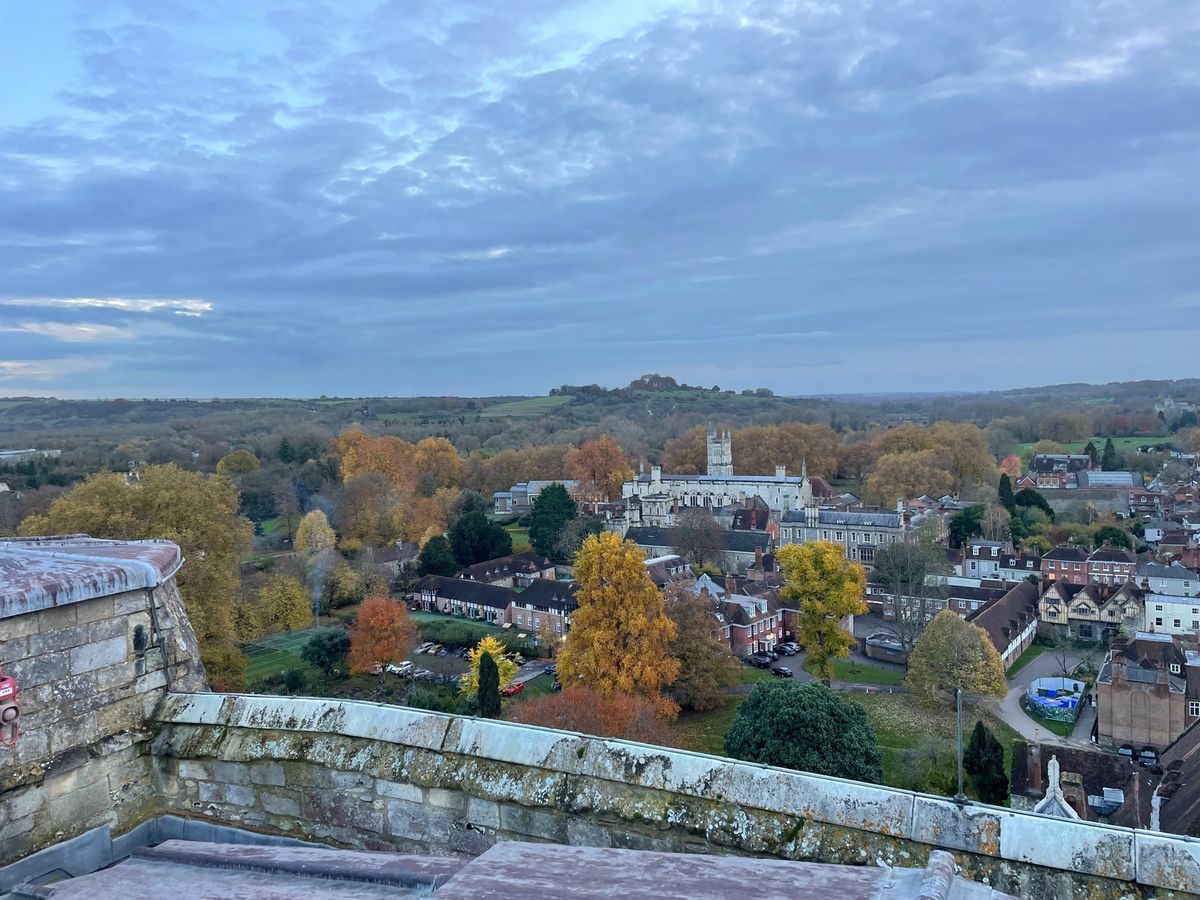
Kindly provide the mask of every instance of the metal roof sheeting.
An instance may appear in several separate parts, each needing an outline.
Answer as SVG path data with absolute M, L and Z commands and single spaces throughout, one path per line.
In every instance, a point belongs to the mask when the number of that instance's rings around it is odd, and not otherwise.
M 67 535 L 54 537 L 0 540 L 0 619 L 130 591 L 155 587 L 174 575 L 184 561 L 179 546 L 169 541 L 114 541 L 94 539 L 84 535 Z

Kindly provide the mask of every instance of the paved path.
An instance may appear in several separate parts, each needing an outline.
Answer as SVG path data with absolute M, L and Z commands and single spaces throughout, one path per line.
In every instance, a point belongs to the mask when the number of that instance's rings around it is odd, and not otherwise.
M 1025 738 L 1032 741 L 1069 746 L 1089 745 L 1090 719 L 1081 738 L 1079 725 L 1070 739 L 1059 737 L 1023 711 L 1019 703 L 1030 684 L 1037 678 L 1060 675 L 1060 654 L 1048 651 L 1043 653 L 1022 669 L 1009 683 L 1010 688 L 1006 698 L 993 708 L 996 715 Z M 1084 654 L 1078 651 L 1069 651 L 1065 660 L 1069 668 L 1074 668 L 1083 658 Z M 1094 712 L 1090 708 L 1081 713 L 1080 725 L 1090 712 L 1094 718 Z

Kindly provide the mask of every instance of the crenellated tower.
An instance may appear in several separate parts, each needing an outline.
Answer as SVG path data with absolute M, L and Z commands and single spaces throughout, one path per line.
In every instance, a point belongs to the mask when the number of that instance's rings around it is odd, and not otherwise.
M 733 470 L 731 432 L 727 430 L 723 431 L 716 431 L 710 426 L 707 433 L 707 475 L 712 476 L 732 477 Z

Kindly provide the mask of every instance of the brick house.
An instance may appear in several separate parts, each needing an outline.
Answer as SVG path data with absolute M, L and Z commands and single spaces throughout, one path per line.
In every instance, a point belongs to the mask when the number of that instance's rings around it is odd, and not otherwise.
M 1021 486 L 1027 481 L 1033 481 L 1031 486 L 1041 489 L 1060 489 L 1077 486 L 1079 474 L 1087 472 L 1092 468 L 1091 457 L 1086 454 L 1035 454 L 1031 459 L 1028 471 L 1020 480 Z
M 1081 585 L 1066 581 L 1043 582 L 1044 589 L 1038 602 L 1038 612 L 1042 631 L 1056 633 L 1072 638 L 1086 640 L 1108 640 L 1114 638 L 1123 625 L 1130 632 L 1141 628 L 1145 593 L 1132 582 L 1116 585 L 1095 584 Z
M 742 595 L 730 595 L 716 602 L 716 616 L 721 629 L 721 633 L 731 651 L 740 658 L 748 657 L 756 652 L 772 650 L 784 638 L 783 614 L 777 603 L 769 596 L 753 597 Z
M 1089 581 L 1105 584 L 1120 584 L 1136 576 L 1137 564 L 1136 555 L 1129 550 L 1119 549 L 1106 544 L 1088 556 L 1085 569 Z
M 570 628 L 570 616 L 578 606 L 576 596 L 579 588 L 576 584 L 545 579 L 536 579 L 529 586 L 514 594 L 510 608 L 509 619 L 515 629 L 527 629 L 539 634 L 552 634 L 559 640 L 564 639 Z
M 1097 738 L 1100 745 L 1108 747 L 1130 744 L 1137 748 L 1151 746 L 1161 751 L 1176 740 L 1190 724 L 1200 719 L 1200 655 L 1185 652 L 1177 637 L 1138 631 L 1132 639 L 1110 651 L 1097 676 Z
M 1085 584 L 1087 580 L 1087 568 L 1088 554 L 1085 549 L 1076 545 L 1058 545 L 1042 557 L 1041 564 L 1042 578 L 1053 581 L 1066 581 L 1076 584 Z

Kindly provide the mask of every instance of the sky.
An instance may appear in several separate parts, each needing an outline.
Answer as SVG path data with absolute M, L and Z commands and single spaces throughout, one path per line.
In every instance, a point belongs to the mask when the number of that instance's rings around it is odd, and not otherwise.
M 617 386 L 649 371 L 697 384 L 801 394 L 989 389 L 1064 382 L 1195 377 L 1200 304 L 1200 0 L 850 0 L 846 2 L 531 0 L 296 3 L 51 0 L 0 7 L 0 395 L 171 397 L 539 394 L 566 382 Z

